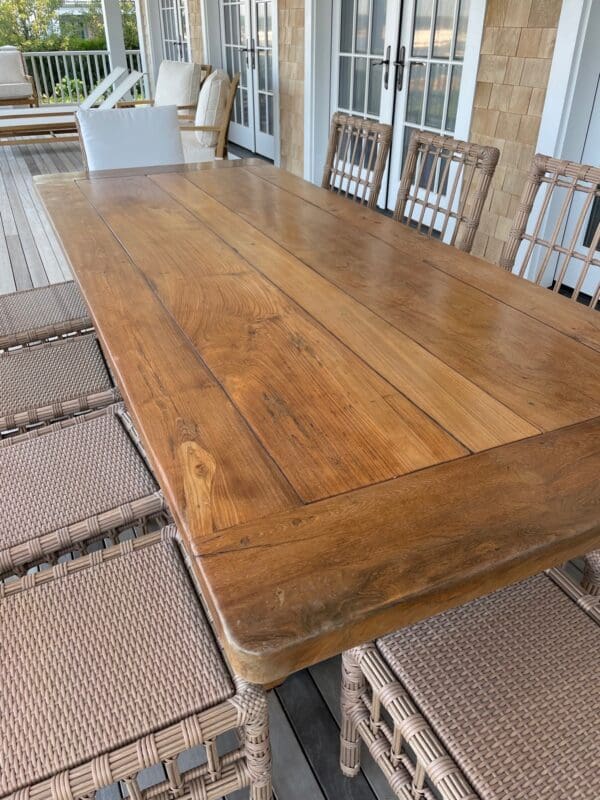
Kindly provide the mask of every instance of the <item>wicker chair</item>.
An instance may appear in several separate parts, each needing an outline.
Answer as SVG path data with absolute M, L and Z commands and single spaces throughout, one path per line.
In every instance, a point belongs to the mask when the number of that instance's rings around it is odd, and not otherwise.
M 430 237 L 434 235 L 463 251 L 470 252 L 490 185 L 499 157 L 499 150 L 494 147 L 483 146 L 436 134 L 414 130 L 408 146 L 401 178 L 394 218 L 415 227 L 417 231 Z
M 359 771 L 361 742 L 365 743 L 387 779 L 395 795 L 403 800 L 504 800 L 521 798 L 585 800 L 600 797 L 600 780 L 597 720 L 600 714 L 600 600 L 586 595 L 563 571 L 554 569 L 345 653 L 342 671 L 341 768 L 350 777 Z M 585 702 L 585 714 L 577 700 Z
M 376 206 L 389 153 L 392 136 L 392 126 L 358 117 L 336 112 L 332 118 L 328 149 L 322 182 L 322 187 L 339 193 L 371 208 Z
M 573 273 L 574 286 L 570 294 L 571 301 L 588 304 L 591 309 L 598 309 L 600 304 L 600 225 L 593 209 L 600 208 L 600 168 L 588 166 L 537 154 L 533 160 L 511 231 L 502 251 L 500 265 L 508 270 L 513 270 L 519 254 L 518 275 L 529 279 L 539 285 L 549 285 L 551 291 L 565 293 L 564 281 L 569 268 Z M 591 594 L 600 595 L 600 550 L 585 556 L 583 587 Z M 567 219 L 576 214 L 569 241 L 564 241 Z
M 88 312 L 80 292 L 72 280 L 39 288 L 16 292 L 0 296 L 0 350 L 42 341 L 88 330 L 92 325 Z
M 112 382 L 97 341 L 93 334 L 33 345 L 22 349 L 0 352 L 0 434 L 5 435 L 22 432 L 32 425 L 48 422 L 84 411 L 105 406 L 120 398 Z
M 11 480 L 0 483 L 0 579 L 21 574 L 41 563 L 54 563 L 62 553 L 83 550 L 94 541 L 116 541 L 124 529 L 136 528 L 139 535 L 166 523 L 164 498 L 144 459 L 143 453 L 132 425 L 121 403 L 8 438 L 0 443 L 0 474 L 11 476 Z
M 583 292 L 590 298 L 585 300 L 593 310 L 600 304 L 600 225 L 595 214 L 596 229 L 584 231 L 584 226 L 600 203 L 600 168 L 583 165 L 538 154 L 534 158 L 511 231 L 501 253 L 500 266 L 512 271 L 520 251 L 518 274 L 538 284 L 549 285 L 556 292 L 563 291 L 567 268 L 575 271 L 577 280 L 570 296 L 573 301 L 584 301 Z M 563 241 L 566 221 L 572 213 L 577 215 L 568 242 Z M 537 215 L 527 230 L 535 204 Z M 580 202 L 582 198 L 580 209 L 574 208 Z M 524 241 L 527 245 L 521 250 Z
M 248 785 L 253 800 L 267 800 L 271 795 L 269 736 L 266 699 L 263 690 L 231 677 L 210 629 L 173 526 L 162 530 L 4 584 L 0 588 L 1 629 L 0 734 L 3 744 L 0 775 L 0 796 L 14 800 L 75 800 L 92 797 L 96 791 L 121 780 L 131 799 L 192 797 L 198 800 L 213 800 Z M 179 755 L 202 745 L 207 759 L 187 771 Z M 238 730 L 240 745 L 224 753 L 218 737 Z M 159 783 L 149 786 L 147 768 L 158 765 Z

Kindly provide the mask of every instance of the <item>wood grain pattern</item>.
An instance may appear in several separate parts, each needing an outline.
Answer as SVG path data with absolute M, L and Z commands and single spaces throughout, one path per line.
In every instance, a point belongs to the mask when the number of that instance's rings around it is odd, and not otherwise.
M 386 242 L 408 257 L 426 265 L 443 271 L 589 346 L 600 351 L 600 315 L 592 313 L 585 307 L 564 302 L 558 303 L 543 289 L 519 278 L 478 257 L 465 259 L 455 250 L 435 240 L 424 242 L 416 238 L 417 234 L 409 228 L 398 225 L 388 217 L 366 208 L 357 209 L 354 213 L 340 197 L 324 192 L 296 176 L 264 163 L 247 165 L 243 162 L 234 162 L 244 166 L 251 173 L 317 206 L 365 232 Z
M 600 354 L 580 347 L 568 337 L 441 271 L 416 264 L 413 258 L 400 258 L 393 247 L 354 228 L 266 182 L 259 183 L 245 170 L 225 173 L 195 173 L 188 175 L 190 180 L 299 258 L 322 276 L 376 313 L 535 426 L 547 430 L 600 415 Z M 572 372 L 578 374 L 578 392 L 572 392 Z M 547 369 L 551 363 L 553 368 L 551 377 Z
M 71 263 L 77 265 L 80 284 L 102 337 L 105 352 L 144 442 L 160 483 L 184 530 L 188 527 L 180 448 L 192 441 L 216 458 L 217 464 L 211 493 L 214 527 L 222 528 L 297 505 L 297 497 L 285 479 L 249 431 L 245 423 L 187 341 L 178 332 L 177 326 L 161 305 L 144 278 L 135 267 L 75 184 L 71 182 L 54 187 L 48 182 L 38 188 L 52 216 Z M 59 213 L 67 206 L 68 214 Z
M 199 223 L 191 214 L 146 178 L 129 178 L 118 182 L 96 180 L 82 188 L 140 269 L 150 279 L 162 301 L 268 451 L 304 501 L 311 501 L 373 483 L 466 454 L 467 450 L 437 426 L 426 415 L 385 382 L 260 275 L 231 248 Z M 140 225 L 146 227 L 146 236 L 139 236 Z M 143 208 L 137 200 L 145 198 Z
M 100 340 L 187 545 L 228 658 L 242 677 L 268 684 L 352 645 L 499 587 L 600 544 L 600 506 L 597 486 L 600 469 L 600 354 L 593 349 L 594 326 L 563 330 L 556 296 L 544 322 L 545 299 L 531 313 L 526 307 L 531 287 L 521 281 L 523 298 L 499 299 L 500 288 L 466 277 L 480 262 L 462 253 L 456 269 L 428 262 L 438 243 L 410 237 L 389 242 L 370 233 L 367 213 L 323 190 L 306 187 L 267 167 L 239 162 L 217 162 L 192 168 L 172 168 L 42 180 L 38 187 L 92 312 Z
M 600 539 L 598 476 L 600 472 L 600 418 L 567 429 L 497 448 L 386 483 L 273 516 L 268 523 L 251 523 L 203 540 L 198 549 L 203 576 L 214 594 L 232 603 L 221 608 L 234 667 L 258 681 L 273 680 L 345 649 L 488 592 L 592 548 Z M 244 575 L 243 585 L 234 576 Z
M 209 196 L 181 175 L 172 174 L 152 175 L 153 180 L 179 201 L 250 263 L 348 346 L 380 374 L 473 452 L 539 433 L 539 429 L 524 420 L 380 317 L 327 281 L 273 241 Z

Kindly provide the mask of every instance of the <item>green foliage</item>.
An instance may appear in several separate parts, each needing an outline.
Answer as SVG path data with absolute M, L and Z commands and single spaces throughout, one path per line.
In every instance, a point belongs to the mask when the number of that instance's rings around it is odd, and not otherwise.
M 56 11 L 61 5 L 61 0 L 3 0 L 0 4 L 0 41 L 4 44 L 11 44 L 20 46 L 29 40 L 45 38 L 53 22 L 56 18 Z
M 91 0 L 88 10 L 79 16 L 81 23 L 71 26 L 65 21 L 60 34 L 56 34 L 57 10 L 62 6 L 62 0 L 0 0 L 0 44 L 11 44 L 30 52 L 40 51 L 81 50 L 99 50 L 106 49 L 103 20 L 100 0 Z M 123 20 L 123 30 L 126 49 L 138 49 L 139 45 L 134 0 L 121 0 L 121 8 Z M 82 22 L 89 38 L 83 39 L 75 34 L 79 31 Z
M 85 94 L 83 81 L 76 78 L 71 79 L 64 77 L 59 83 L 55 85 L 51 101 L 58 103 L 68 103 L 79 97 L 84 98 Z

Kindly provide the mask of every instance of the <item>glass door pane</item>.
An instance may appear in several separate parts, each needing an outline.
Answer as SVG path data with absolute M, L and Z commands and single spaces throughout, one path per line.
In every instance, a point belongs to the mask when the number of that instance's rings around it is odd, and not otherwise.
M 253 56 L 255 63 L 254 85 L 255 89 L 256 151 L 265 157 L 274 158 L 274 144 L 275 114 L 273 83 L 273 17 L 272 12 L 273 0 L 253 0 L 253 21 L 255 49 Z
M 252 61 L 252 36 L 249 0 L 221 0 L 223 52 L 225 69 L 231 77 L 239 72 L 240 80 L 233 108 L 230 130 L 230 139 L 241 146 L 254 151 L 254 95 Z
M 483 0 L 410 0 L 404 3 L 400 38 L 399 61 L 405 62 L 399 77 L 394 120 L 394 135 L 388 206 L 394 207 L 404 159 L 413 130 L 418 129 L 454 136 L 457 120 L 458 105 L 466 46 L 467 27 L 471 5 Z M 433 187 L 444 192 L 444 186 L 440 186 L 444 165 L 440 159 L 433 181 Z M 423 169 L 420 185 L 425 186 L 430 177 L 429 170 Z M 448 186 L 448 180 L 451 176 L 446 175 L 444 183 Z
M 184 4 L 185 0 L 160 0 L 160 13 L 163 49 L 163 55 L 165 59 L 177 61 L 189 61 L 190 55 L 187 27 L 186 9 Z
M 335 60 L 332 103 L 333 109 L 373 119 L 380 119 L 384 69 L 383 61 L 385 49 L 387 0 L 340 0 L 334 12 L 337 16 L 335 28 L 337 32 L 334 44 L 334 56 Z

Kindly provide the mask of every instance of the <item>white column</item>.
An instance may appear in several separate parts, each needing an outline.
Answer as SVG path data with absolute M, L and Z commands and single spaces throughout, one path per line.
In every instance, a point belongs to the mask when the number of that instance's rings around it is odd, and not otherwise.
M 118 66 L 127 68 L 121 11 L 119 0 L 101 0 L 107 46 L 109 53 L 110 64 L 112 69 Z

